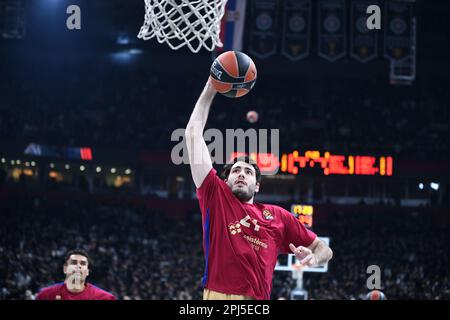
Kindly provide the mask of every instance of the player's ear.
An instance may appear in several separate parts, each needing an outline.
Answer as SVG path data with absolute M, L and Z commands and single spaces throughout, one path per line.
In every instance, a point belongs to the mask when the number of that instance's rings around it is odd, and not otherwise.
M 67 263 L 64 263 L 63 268 L 63 273 L 66 274 L 67 274 Z
M 259 191 L 260 186 L 260 182 L 256 182 L 255 189 L 255 193 L 258 193 Z

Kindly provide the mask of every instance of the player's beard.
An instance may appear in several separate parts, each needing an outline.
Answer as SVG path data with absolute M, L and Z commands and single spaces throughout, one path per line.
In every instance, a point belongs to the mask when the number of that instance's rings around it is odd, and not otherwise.
M 232 189 L 233 194 L 242 202 L 246 202 L 248 201 L 254 196 L 255 192 L 255 187 L 254 185 L 252 186 L 248 186 L 248 189 L 246 190 L 242 188 L 236 186 L 233 188 Z

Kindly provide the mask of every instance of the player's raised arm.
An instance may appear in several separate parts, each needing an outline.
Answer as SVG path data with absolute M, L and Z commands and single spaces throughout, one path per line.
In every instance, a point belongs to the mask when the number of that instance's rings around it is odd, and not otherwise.
M 186 141 L 190 164 L 191 171 L 194 182 L 198 189 L 201 185 L 205 178 L 212 168 L 212 161 L 205 141 L 203 137 L 203 132 L 208 116 L 211 104 L 217 92 L 212 85 L 209 78 L 198 100 L 197 101 L 185 131 Z

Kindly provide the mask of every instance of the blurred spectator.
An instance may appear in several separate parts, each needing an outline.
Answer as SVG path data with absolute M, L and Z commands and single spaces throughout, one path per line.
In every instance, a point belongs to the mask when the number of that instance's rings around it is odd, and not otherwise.
M 343 153 L 352 152 L 399 155 L 403 157 L 413 156 L 418 159 L 449 158 L 450 130 L 447 103 L 450 98 L 447 81 L 423 81 L 411 87 L 397 87 L 388 85 L 385 80 L 377 82 L 372 79 L 324 79 L 320 84 L 303 79 L 265 75 L 257 83 L 251 94 L 241 99 L 217 98 L 207 124 L 209 128 L 280 128 L 280 148 L 287 151 L 296 148 L 319 150 Z M 172 74 L 161 74 L 141 68 L 137 70 L 114 68 L 104 61 L 92 61 L 81 65 L 65 65 L 59 70 L 47 75 L 44 65 L 25 74 L 16 70 L 11 75 L 0 80 L 0 87 L 4 93 L 0 97 L 0 137 L 9 140 L 64 145 L 122 147 L 132 149 L 167 150 L 175 144 L 170 139 L 172 130 L 185 127 L 192 108 L 206 80 L 203 74 L 177 74 L 177 85 L 175 89 Z M 258 124 L 250 125 L 244 118 L 249 108 L 257 110 L 260 116 Z

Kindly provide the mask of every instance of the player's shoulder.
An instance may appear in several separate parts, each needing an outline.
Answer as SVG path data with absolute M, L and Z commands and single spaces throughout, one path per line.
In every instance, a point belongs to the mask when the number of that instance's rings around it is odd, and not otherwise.
M 64 284 L 64 282 L 59 282 L 61 283 L 56 283 L 52 285 L 45 287 L 40 290 L 40 292 L 49 292 L 60 289 Z
M 36 298 L 39 299 L 44 299 L 49 298 L 59 290 L 61 289 L 61 288 L 64 284 L 64 282 L 60 282 L 62 283 L 58 283 L 45 287 L 41 288 L 38 293 Z
M 219 194 L 223 194 L 223 190 L 225 190 L 229 189 L 229 188 L 226 183 L 219 175 L 216 169 L 212 168 L 211 169 L 203 181 L 201 185 L 196 191 L 205 192 L 207 191 L 210 192 Z
M 218 183 L 225 182 L 221 179 L 220 175 L 215 168 L 211 168 L 211 169 L 208 174 L 206 178 L 208 178 L 215 181 L 216 182 L 220 182 Z
M 111 293 L 91 283 L 89 283 L 90 288 L 93 292 L 96 300 L 116 300 L 116 297 Z
M 201 184 L 197 189 L 197 190 L 201 190 L 210 187 L 213 182 L 214 184 L 217 180 L 221 180 L 220 179 L 217 174 L 217 171 L 213 168 L 210 169 L 210 170 L 203 180 Z

